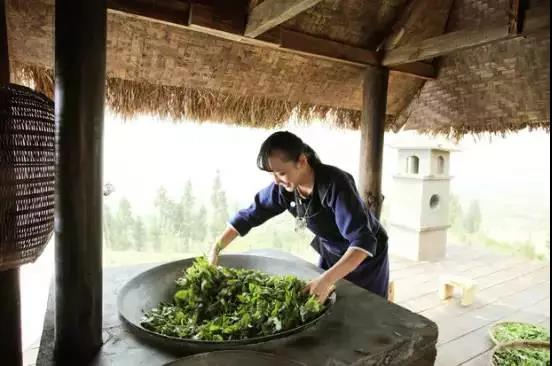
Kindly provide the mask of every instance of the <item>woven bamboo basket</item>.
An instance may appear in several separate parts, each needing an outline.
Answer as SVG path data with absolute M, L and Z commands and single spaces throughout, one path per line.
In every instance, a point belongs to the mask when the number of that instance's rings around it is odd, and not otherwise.
M 49 98 L 26 87 L 13 84 L 0 86 L 0 271 L 11 269 L 36 260 L 52 236 L 54 224 L 54 214 L 55 140 L 54 103 Z
M 537 327 L 539 326 L 534 325 L 530 323 L 515 321 L 502 321 L 496 323 L 491 327 L 488 329 L 489 336 L 495 345 L 498 345 L 502 343 L 509 343 L 507 342 L 500 342 L 500 341 L 496 339 L 496 329 L 500 327 L 507 324 L 523 324 Z M 519 341 L 523 341 L 521 338 Z M 539 340 L 542 341 L 547 342 L 544 340 Z M 536 341 L 534 340 L 528 340 L 531 341 Z
M 489 366 L 503 366 L 495 362 L 495 354 L 500 351 L 505 349 L 528 348 L 547 350 L 550 351 L 550 342 L 524 341 L 516 341 L 514 342 L 505 343 L 497 345 L 493 350 L 489 362 Z M 543 366 L 547 366 L 544 363 Z M 523 365 L 518 365 L 521 366 Z

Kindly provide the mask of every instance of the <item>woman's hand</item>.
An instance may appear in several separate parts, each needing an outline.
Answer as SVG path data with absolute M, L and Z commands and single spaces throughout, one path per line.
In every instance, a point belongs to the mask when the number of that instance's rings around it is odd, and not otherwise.
M 208 255 L 208 259 L 210 264 L 213 265 L 218 265 L 219 256 L 221 249 L 222 251 L 222 246 L 220 241 L 217 241 L 211 248 Z
M 305 289 L 310 294 L 316 296 L 316 297 L 322 305 L 326 300 L 332 291 L 335 289 L 334 284 L 326 274 L 326 272 L 318 277 L 310 281 L 307 285 Z
M 218 265 L 219 255 L 222 250 L 227 246 L 239 235 L 238 231 L 231 226 L 228 226 L 216 242 L 210 249 L 208 253 L 208 259 L 210 264 L 214 265 Z

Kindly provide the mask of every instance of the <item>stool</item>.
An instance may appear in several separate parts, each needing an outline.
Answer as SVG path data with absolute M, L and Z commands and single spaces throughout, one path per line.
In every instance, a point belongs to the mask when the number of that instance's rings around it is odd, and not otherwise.
M 462 295 L 460 304 L 463 306 L 468 306 L 472 304 L 475 299 L 476 285 L 474 281 L 468 278 L 457 276 L 451 276 L 450 275 L 441 277 L 440 281 L 439 290 L 439 296 L 441 300 L 445 300 L 450 298 L 453 296 L 454 288 L 460 288 L 462 291 Z
M 395 292 L 395 284 L 393 280 L 390 280 L 388 286 L 388 301 L 390 302 L 394 302 Z

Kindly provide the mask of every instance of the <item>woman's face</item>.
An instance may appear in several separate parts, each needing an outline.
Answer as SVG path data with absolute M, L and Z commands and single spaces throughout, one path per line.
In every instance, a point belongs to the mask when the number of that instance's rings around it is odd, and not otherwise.
M 289 192 L 295 191 L 296 187 L 302 182 L 306 168 L 308 163 L 305 155 L 301 154 L 298 161 L 288 161 L 286 155 L 280 151 L 274 151 L 268 158 L 269 165 L 272 171 L 273 178 L 276 184 L 280 185 Z

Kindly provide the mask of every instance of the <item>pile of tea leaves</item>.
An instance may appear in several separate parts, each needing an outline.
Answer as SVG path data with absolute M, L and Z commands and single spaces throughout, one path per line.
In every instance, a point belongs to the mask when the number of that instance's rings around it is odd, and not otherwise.
M 493 332 L 494 337 L 498 342 L 502 343 L 514 341 L 550 341 L 550 336 L 548 330 L 542 327 L 535 325 L 526 323 L 514 322 L 506 322 L 496 326 Z
M 173 298 L 173 303 L 162 303 L 144 315 L 141 324 L 144 328 L 164 335 L 189 339 L 211 341 L 239 340 L 273 334 L 294 328 L 312 320 L 324 310 L 324 306 L 313 296 L 303 291 L 306 283 L 293 276 L 272 276 L 262 272 L 252 270 L 221 267 L 210 265 L 205 257 L 199 257 L 194 262 L 176 282 L 176 291 Z
M 550 353 L 549 349 L 528 348 L 511 348 L 505 347 L 505 348 L 497 352 L 493 355 L 493 364 L 497 366 L 550 366 Z

